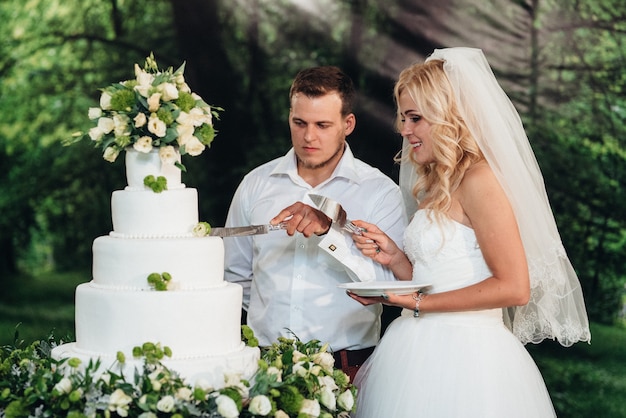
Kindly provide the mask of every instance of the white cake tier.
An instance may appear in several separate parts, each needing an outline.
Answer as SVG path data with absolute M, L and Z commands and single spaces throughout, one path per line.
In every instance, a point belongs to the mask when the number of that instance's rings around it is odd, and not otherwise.
M 159 155 L 159 149 L 155 148 L 147 153 L 139 152 L 130 147 L 126 151 L 125 159 L 126 167 L 126 174 L 128 185 L 126 190 L 148 190 L 144 183 L 144 178 L 149 175 L 153 175 L 155 178 L 162 176 L 166 178 L 168 191 L 185 187 L 181 182 L 181 170 L 173 164 L 162 164 Z M 180 154 L 177 152 L 177 159 L 180 163 Z
M 118 190 L 113 192 L 111 201 L 113 229 L 111 236 L 133 238 L 176 237 L 192 236 L 192 230 L 198 222 L 198 199 L 197 190 L 192 188 L 184 188 L 156 193 L 150 190 Z
M 206 289 L 223 285 L 224 263 L 224 248 L 222 239 L 218 237 L 167 238 L 149 239 L 132 239 L 114 238 L 110 236 L 100 236 L 93 242 L 93 284 L 101 287 L 106 286 L 130 290 L 150 290 L 147 280 L 148 274 L 168 272 L 172 277 L 170 289 L 182 290 L 197 289 Z
M 225 386 L 225 375 L 230 374 L 237 374 L 243 379 L 250 380 L 258 369 L 258 361 L 260 357 L 260 352 L 259 348 L 247 347 L 242 342 L 238 351 L 221 356 L 207 356 L 190 359 L 177 359 L 174 352 L 172 358 L 163 358 L 162 363 L 171 370 L 175 370 L 189 384 L 193 386 L 200 384 L 219 389 Z M 105 354 L 86 351 L 77 348 L 76 343 L 70 343 L 55 347 L 52 351 L 52 357 L 58 360 L 65 358 L 80 358 L 84 367 L 92 360 L 99 358 L 101 362 L 100 373 L 109 370 L 115 373 L 122 373 L 128 381 L 133 381 L 135 369 L 141 371 L 143 359 L 134 359 L 126 352 L 126 361 L 123 366 L 116 362 L 116 354 Z
M 160 343 L 171 348 L 175 359 L 189 359 L 210 356 L 228 355 L 241 350 L 241 315 L 242 287 L 225 281 L 223 286 L 205 290 L 183 291 L 139 291 L 94 287 L 91 282 L 79 285 L 76 290 L 75 320 L 76 336 L 76 348 L 99 355 L 113 355 L 119 351 L 130 354 L 133 348 L 147 342 Z

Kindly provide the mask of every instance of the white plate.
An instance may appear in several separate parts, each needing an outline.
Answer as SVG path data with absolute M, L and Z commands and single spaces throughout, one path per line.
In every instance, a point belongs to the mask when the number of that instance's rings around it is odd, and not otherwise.
M 382 296 L 386 292 L 402 295 L 413 293 L 423 288 L 430 286 L 430 284 L 420 284 L 409 281 L 373 281 L 369 282 L 356 282 L 340 284 L 338 287 L 346 289 L 359 296 L 370 297 Z

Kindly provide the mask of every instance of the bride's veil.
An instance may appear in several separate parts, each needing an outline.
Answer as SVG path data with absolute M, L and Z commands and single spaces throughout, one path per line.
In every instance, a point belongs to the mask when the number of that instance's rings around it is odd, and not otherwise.
M 469 128 L 506 193 L 514 209 L 528 261 L 531 285 L 531 300 L 526 306 L 504 309 L 505 323 L 523 343 L 537 343 L 547 338 L 556 339 L 564 346 L 569 346 L 578 341 L 590 341 L 591 336 L 580 283 L 563 247 L 550 206 L 540 170 L 518 114 L 510 100 L 498 83 L 481 49 L 465 48 L 435 49 L 427 60 L 444 60 L 444 70 L 454 89 L 461 113 Z M 409 215 L 413 213 L 415 201 L 411 191 L 418 176 L 408 158 L 402 158 L 400 172 L 400 184 L 408 200 Z M 407 149 L 404 140 L 403 151 Z

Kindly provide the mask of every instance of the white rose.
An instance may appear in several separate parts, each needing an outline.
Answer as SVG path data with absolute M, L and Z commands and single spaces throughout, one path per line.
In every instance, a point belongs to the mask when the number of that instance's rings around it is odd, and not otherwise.
M 179 97 L 179 93 L 178 90 L 174 84 L 168 83 L 162 83 L 157 87 L 162 94 L 162 100 L 165 101 L 169 101 L 177 99 Z
M 159 400 L 157 403 L 156 407 L 159 411 L 167 413 L 167 412 L 171 412 L 174 408 L 175 402 L 174 398 L 170 395 L 167 395 Z
M 244 399 L 249 398 L 249 389 L 242 381 L 240 384 L 236 386 L 237 389 L 240 393 Z
M 193 135 L 195 128 L 192 124 L 185 124 L 179 123 L 177 127 L 176 128 L 178 134 L 178 138 L 194 136 Z M 179 144 L 182 145 L 184 144 Z
M 104 134 L 108 134 L 109 133 L 114 129 L 115 125 L 115 124 L 112 118 L 103 117 L 98 120 L 97 126 Z
M 316 399 L 312 400 L 308 399 L 304 399 L 301 407 L 299 411 L 299 413 L 303 413 L 308 415 L 312 417 L 318 417 L 321 411 L 320 405 L 318 401 Z
M 102 108 L 90 107 L 88 113 L 88 115 L 89 119 L 94 120 L 102 116 Z
M 148 121 L 148 131 L 154 134 L 159 137 L 164 137 L 166 134 L 166 130 L 167 128 L 165 123 L 159 119 L 156 113 L 152 113 Z
M 288 414 L 281 410 L 279 410 L 275 413 L 274 418 L 290 418 Z
M 148 92 L 151 86 L 154 79 L 154 75 L 146 72 L 142 69 L 135 63 L 135 72 L 137 83 L 135 90 L 139 92 L 143 97 L 148 97 Z
M 151 381 L 152 389 L 157 392 L 160 391 L 161 387 L 162 387 L 162 383 L 158 380 L 153 380 Z
M 216 399 L 217 411 L 222 417 L 229 418 L 235 418 L 239 417 L 239 412 L 235 401 L 231 398 L 225 395 L 219 395 Z
M 184 137 L 184 144 L 180 146 L 184 146 L 184 152 L 192 156 L 197 156 L 201 154 L 205 150 L 206 146 L 200 142 L 198 138 L 194 136 L 189 137 Z
M 117 159 L 118 156 L 120 151 L 114 147 L 107 147 L 104 151 L 103 157 L 106 161 L 113 162 Z
M 310 367 L 310 373 L 316 376 L 320 376 L 319 375 L 322 370 L 322 368 L 318 365 L 312 365 L 314 366 Z
M 130 119 L 125 115 L 114 115 L 113 119 L 114 125 L 114 136 L 118 137 L 130 135 L 130 129 L 129 125 Z
M 153 93 L 147 100 L 148 106 L 148 110 L 151 112 L 155 112 L 160 108 L 161 93 Z
M 264 395 L 256 395 L 251 401 L 249 407 L 249 412 L 255 415 L 259 415 L 264 416 L 268 415 L 272 411 L 272 406 L 270 400 Z
M 241 375 L 238 373 L 226 373 L 225 372 L 224 377 L 225 386 L 236 386 L 240 384 L 241 382 Z
M 136 85 L 134 88 L 135 92 L 136 91 L 142 96 L 146 98 L 148 97 L 150 88 L 152 86 L 146 85 L 148 86 L 142 85 Z
M 208 115 L 200 108 L 194 108 L 187 112 L 182 112 L 182 110 L 176 120 L 179 123 L 185 125 L 201 126 L 204 122 L 205 123 L 211 124 L 212 118 L 210 114 Z
M 351 391 L 349 389 L 345 390 L 342 394 L 338 396 L 337 401 L 338 405 L 344 410 L 347 411 L 351 411 L 354 405 L 354 398 Z
M 138 138 L 136 142 L 133 144 L 133 147 L 136 151 L 144 153 L 149 153 L 152 149 L 152 138 L 148 136 L 143 136 L 139 138 Z
M 302 360 L 307 358 L 307 356 L 297 350 L 294 350 L 293 355 L 293 362 L 296 363 L 302 361 Z
M 152 412 L 144 412 L 137 417 L 139 418 L 158 418 L 157 415 Z
M 294 374 L 301 377 L 306 377 L 309 372 L 309 370 L 303 367 L 304 362 L 299 362 L 294 365 L 292 369 L 293 373 Z
M 178 157 L 176 152 L 173 146 L 169 145 L 168 146 L 162 147 L 159 150 L 159 156 L 162 163 L 162 164 L 167 165 L 173 165 L 178 161 Z
M 272 366 L 267 369 L 267 374 L 270 375 L 276 375 L 277 377 L 277 382 L 281 382 L 282 380 L 282 371 L 276 367 Z
M 115 412 L 122 417 L 126 417 L 128 414 L 128 405 L 132 402 L 132 398 L 124 393 L 121 389 L 117 389 L 110 395 L 108 409 Z
M 72 383 L 69 378 L 65 377 L 64 376 L 54 387 L 54 389 L 61 394 L 70 393 L 72 389 Z
M 331 390 L 335 390 L 339 389 L 339 388 L 336 383 L 332 376 L 330 376 L 326 375 L 319 378 L 320 384 L 322 386 L 326 386 L 330 388 Z
M 323 405 L 328 409 L 333 412 L 336 408 L 336 399 L 334 394 L 332 390 L 329 386 L 323 386 L 321 389 L 321 395 L 320 400 Z
M 141 112 L 137 114 L 134 119 L 134 126 L 137 128 L 139 128 L 145 125 L 147 121 L 147 118 L 145 114 Z
M 104 382 L 107 387 L 110 384 L 111 376 L 109 373 L 104 373 L 100 376 L 100 380 Z
M 177 399 L 179 399 L 185 401 L 190 401 L 192 400 L 193 392 L 190 388 L 186 387 L 182 387 L 177 390 L 177 391 L 175 395 Z
M 91 140 L 96 141 L 100 140 L 104 134 L 104 133 L 98 126 L 91 128 L 89 131 L 89 135 L 91 139 Z
M 335 361 L 333 355 L 327 352 L 321 352 L 313 355 L 312 358 L 314 363 L 318 364 L 325 370 L 332 372 L 334 365 Z
M 111 96 L 108 92 L 104 92 L 101 94 L 100 101 L 100 106 L 103 110 L 107 110 L 111 108 Z
M 190 93 L 191 93 L 191 90 L 187 83 L 183 83 L 179 84 L 179 89 L 181 92 Z

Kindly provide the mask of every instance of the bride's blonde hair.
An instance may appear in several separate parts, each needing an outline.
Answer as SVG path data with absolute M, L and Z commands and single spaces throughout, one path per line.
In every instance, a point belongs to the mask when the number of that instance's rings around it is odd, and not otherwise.
M 435 162 L 424 165 L 417 164 L 413 157 L 413 153 L 409 153 L 412 165 L 417 172 L 417 182 L 413 187 L 412 194 L 418 201 L 425 197 L 424 208 L 432 209 L 438 217 L 447 215 L 451 207 L 451 195 L 457 189 L 469 167 L 476 163 L 485 159 L 480 149 L 459 112 L 453 89 L 443 69 L 443 60 L 432 60 L 422 64 L 415 64 L 402 71 L 394 88 L 394 94 L 397 106 L 401 92 L 407 92 L 416 105 L 419 115 L 431 125 L 430 133 Z M 404 122 L 398 105 L 396 128 L 400 131 Z

